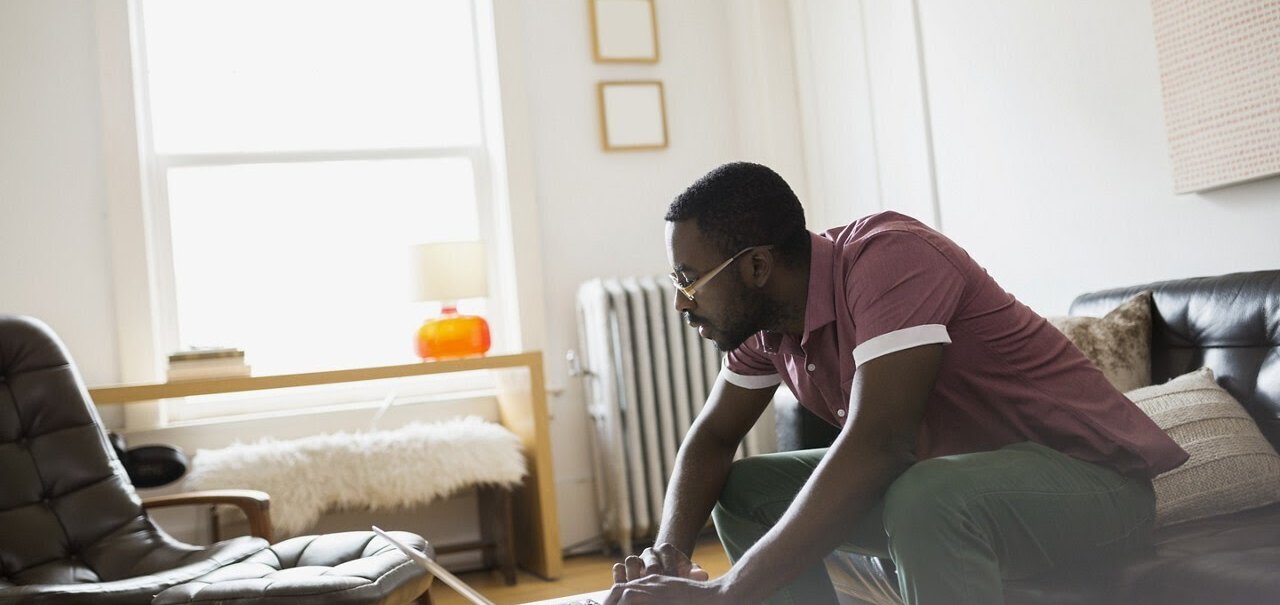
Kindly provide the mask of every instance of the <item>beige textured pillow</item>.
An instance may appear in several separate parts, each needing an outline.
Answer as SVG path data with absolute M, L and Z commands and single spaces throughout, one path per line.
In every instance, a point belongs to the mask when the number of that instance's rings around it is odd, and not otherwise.
M 1162 384 L 1139 389 L 1126 394 L 1176 442 L 1190 454 L 1190 459 L 1181 466 L 1155 478 L 1154 484 L 1157 500 L 1157 526 L 1165 525 L 1244 510 L 1280 501 L 1280 457 L 1262 434 L 1248 412 L 1226 391 L 1217 384 L 1211 369 L 1202 368 Z
M 1114 309 L 1102 318 L 1084 317 L 1049 317 L 1049 322 L 1057 328 L 1101 370 L 1114 387 L 1123 392 L 1150 385 L 1151 309 L 1151 292 L 1143 292 Z

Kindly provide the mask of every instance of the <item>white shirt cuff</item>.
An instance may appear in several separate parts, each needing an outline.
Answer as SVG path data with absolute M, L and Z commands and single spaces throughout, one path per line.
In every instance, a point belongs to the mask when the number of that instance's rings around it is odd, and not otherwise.
M 762 389 L 776 386 L 781 383 L 780 375 L 776 373 L 764 375 L 747 375 L 739 374 L 730 370 L 726 367 L 722 367 L 720 373 L 720 377 L 731 384 L 746 389 Z
M 855 348 L 853 352 L 855 367 L 860 366 L 871 360 L 881 356 L 919 346 L 930 344 L 950 344 L 951 340 L 945 326 L 940 324 L 929 324 L 906 328 L 880 335 L 864 342 Z

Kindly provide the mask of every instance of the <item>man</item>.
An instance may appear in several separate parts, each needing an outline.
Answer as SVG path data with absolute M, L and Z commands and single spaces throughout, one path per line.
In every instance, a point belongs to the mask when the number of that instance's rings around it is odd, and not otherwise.
M 763 166 L 736 162 L 714 169 L 673 201 L 666 216 L 667 246 L 678 291 L 674 304 L 692 327 L 729 354 L 708 401 L 680 447 L 655 547 L 616 566 L 608 605 L 650 603 L 747 604 L 763 602 L 811 605 L 837 602 L 821 559 L 837 548 L 891 558 L 897 567 L 902 598 L 910 605 L 989 605 L 1002 603 L 1002 579 L 1029 577 L 1086 562 L 1100 564 L 1148 547 L 1155 510 L 1150 478 L 1183 463 L 1188 456 L 1053 327 L 1002 289 L 955 243 L 916 220 L 888 211 L 818 235 L 807 231 L 800 203 L 781 177 Z M 806 407 L 842 430 L 830 448 L 732 460 L 735 448 L 766 407 L 779 383 L 786 383 Z M 714 581 L 686 557 L 709 514 L 734 565 L 726 575 Z

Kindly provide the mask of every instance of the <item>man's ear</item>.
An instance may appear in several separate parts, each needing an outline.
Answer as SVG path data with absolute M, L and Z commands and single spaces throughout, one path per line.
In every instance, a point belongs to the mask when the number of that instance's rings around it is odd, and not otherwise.
M 765 247 L 754 249 L 749 255 L 748 263 L 743 263 L 749 267 L 748 284 L 756 288 L 763 287 L 768 280 L 774 270 L 777 259 L 773 252 L 773 248 Z

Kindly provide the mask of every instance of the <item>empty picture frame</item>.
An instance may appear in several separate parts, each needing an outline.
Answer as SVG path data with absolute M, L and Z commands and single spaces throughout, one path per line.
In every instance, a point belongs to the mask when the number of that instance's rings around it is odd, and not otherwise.
M 625 62 L 656 63 L 659 57 L 656 17 L 654 0 L 588 0 L 592 23 L 594 57 L 597 62 Z
M 597 89 L 599 101 L 603 149 L 607 151 L 662 149 L 668 146 L 665 113 L 663 84 L 656 80 L 638 81 L 603 81 L 598 83 Z

